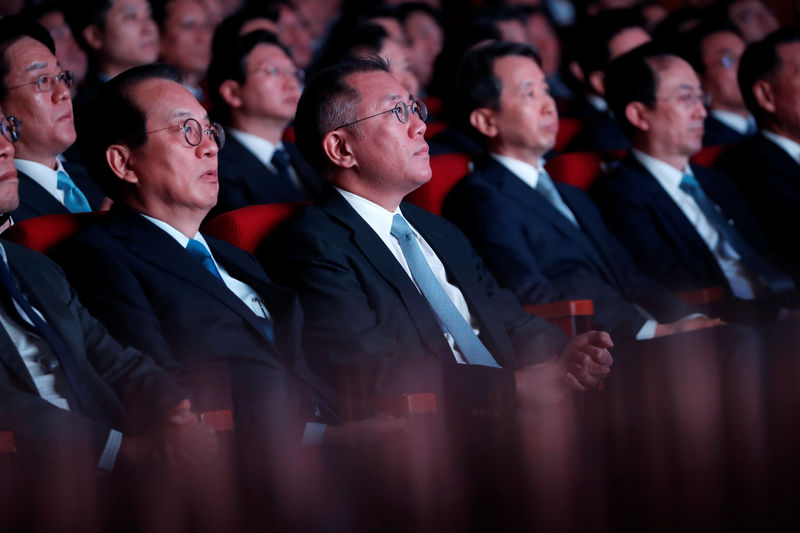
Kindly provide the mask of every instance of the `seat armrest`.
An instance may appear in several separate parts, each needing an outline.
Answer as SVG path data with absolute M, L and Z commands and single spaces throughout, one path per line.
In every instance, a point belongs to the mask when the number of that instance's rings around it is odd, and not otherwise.
M 12 431 L 0 431 L 0 454 L 12 453 L 16 453 L 16 446 L 14 434 Z
M 535 315 L 561 328 L 567 335 L 574 336 L 589 330 L 590 328 L 590 318 L 594 313 L 593 301 L 589 299 L 584 299 L 580 300 L 567 300 L 537 304 L 523 306 L 527 313 Z
M 720 302 L 726 299 L 724 288 L 716 286 L 714 287 L 707 287 L 695 290 L 681 292 L 676 295 L 690 305 L 700 305 Z

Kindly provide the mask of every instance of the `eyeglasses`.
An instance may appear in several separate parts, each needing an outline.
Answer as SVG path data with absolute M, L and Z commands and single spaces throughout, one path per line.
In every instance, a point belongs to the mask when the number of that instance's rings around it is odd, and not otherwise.
M 55 75 L 49 74 L 39 76 L 34 81 L 7 88 L 9 90 L 19 88 L 31 85 L 36 85 L 38 92 L 47 92 L 53 90 L 57 81 L 63 83 L 67 88 L 71 88 L 74 82 L 74 77 L 72 71 L 66 70 Z
M 304 82 L 304 73 L 296 68 L 280 68 L 267 65 L 268 66 L 258 67 L 247 71 L 248 73 L 263 72 L 271 77 L 284 76 L 288 77 L 300 83 Z
M 711 95 L 700 91 L 693 92 L 687 91 L 685 92 L 681 92 L 675 95 L 666 97 L 657 97 L 658 99 L 667 100 L 674 100 L 681 106 L 687 109 L 694 107 L 698 103 L 702 103 L 705 107 L 709 107 L 711 103 Z
M 724 54 L 717 60 L 713 63 L 720 65 L 724 68 L 728 70 L 736 68 L 740 57 L 729 54 Z
M 423 122 L 427 120 L 428 116 L 428 110 L 423 102 L 413 99 L 410 106 L 404 102 L 400 101 L 391 109 L 374 114 L 345 124 L 337 127 L 330 131 L 334 131 L 374 117 L 392 112 L 401 124 L 406 124 L 410 117 L 411 112 L 418 116 Z
M 173 125 L 145 132 L 149 134 L 155 133 L 177 127 L 184 135 L 185 139 L 190 146 L 197 146 L 201 143 L 203 134 L 210 136 L 215 142 L 220 150 L 224 146 L 225 140 L 225 132 L 222 126 L 215 122 L 211 122 L 208 128 L 204 130 L 199 121 L 193 118 L 189 118 L 184 121 L 182 125 L 177 126 Z
M 20 137 L 22 121 L 13 116 L 3 116 L 0 120 L 0 132 L 5 139 L 12 143 L 16 142 Z

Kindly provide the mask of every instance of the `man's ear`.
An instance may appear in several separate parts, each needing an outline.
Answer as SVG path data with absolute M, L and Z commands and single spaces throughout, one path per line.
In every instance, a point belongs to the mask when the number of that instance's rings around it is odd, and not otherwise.
M 495 118 L 495 111 L 488 108 L 477 108 L 470 113 L 469 119 L 471 125 L 485 137 L 492 138 L 496 137 L 499 133 Z
M 102 33 L 99 27 L 94 24 L 90 24 L 83 29 L 82 35 L 87 44 L 95 51 L 101 50 L 103 46 L 103 42 Z
M 646 106 L 642 102 L 635 101 L 628 103 L 625 109 L 625 115 L 627 119 L 636 129 L 644 131 L 649 131 L 650 125 Z
M 328 158 L 334 165 L 344 168 L 351 168 L 357 164 L 355 156 L 351 150 L 349 145 L 347 131 L 335 130 L 328 133 L 323 137 L 322 146 Z
M 138 178 L 131 166 L 131 154 L 130 150 L 127 146 L 118 144 L 110 145 L 106 150 L 106 160 L 112 172 L 119 178 L 124 181 L 131 183 L 138 183 Z
M 774 95 L 771 84 L 765 80 L 756 80 L 752 86 L 753 94 L 759 106 L 769 113 L 774 114 L 776 110 Z
M 589 83 L 592 88 L 598 95 L 605 96 L 604 72 L 599 70 L 591 72 L 588 79 Z
M 242 107 L 243 103 L 240 93 L 240 84 L 234 80 L 229 79 L 222 82 L 219 87 L 219 91 L 221 98 L 225 101 L 227 105 L 234 109 L 238 109 Z

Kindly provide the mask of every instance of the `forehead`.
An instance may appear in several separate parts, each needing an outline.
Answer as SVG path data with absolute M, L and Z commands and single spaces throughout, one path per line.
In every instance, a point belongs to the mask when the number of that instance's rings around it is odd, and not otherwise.
M 704 54 L 709 54 L 718 53 L 723 50 L 736 50 L 745 48 L 744 42 L 737 34 L 730 31 L 721 31 L 710 34 L 701 41 L 701 49 Z
M 255 46 L 246 57 L 245 62 L 249 65 L 264 63 L 291 62 L 291 60 L 280 47 L 272 44 L 262 43 Z
M 347 77 L 346 83 L 358 92 L 360 96 L 360 107 L 364 110 L 373 110 L 400 100 L 407 101 L 410 97 L 407 90 L 391 75 L 384 71 L 374 71 L 370 72 L 361 72 L 355 73 Z
M 793 42 L 789 43 L 785 43 L 779 44 L 776 48 L 776 53 L 780 60 L 781 66 L 796 66 L 800 64 L 800 42 Z
M 11 76 L 24 74 L 29 70 L 46 67 L 48 63 L 56 63 L 56 58 L 44 44 L 30 37 L 25 36 L 15 42 L 7 48 L 4 56 Z
M 651 40 L 650 36 L 643 28 L 637 27 L 629 27 L 619 32 L 610 39 L 608 43 L 609 59 L 612 60 L 621 55 Z
M 206 16 L 207 14 L 206 10 L 198 0 L 173 0 L 167 4 L 166 9 L 167 18 L 174 17 L 178 17 L 190 14 L 202 16 Z
M 206 116 L 206 112 L 193 95 L 181 85 L 170 80 L 157 78 L 145 80 L 134 85 L 129 92 L 130 97 L 143 112 L 149 127 L 156 127 L 153 125 L 162 125 L 180 118 L 190 118 L 201 119 Z
M 146 0 L 111 0 L 110 4 L 109 13 L 113 12 L 133 10 L 145 7 L 149 9 L 149 5 Z
M 494 61 L 493 70 L 495 76 L 500 82 L 504 90 L 512 90 L 517 89 L 526 84 L 535 84 L 544 82 L 545 77 L 542 71 L 538 65 L 532 58 L 516 55 L 511 55 L 498 58 Z
M 684 60 L 674 56 L 672 56 L 665 60 L 649 60 L 648 62 L 656 78 L 656 91 L 685 88 L 699 88 L 700 84 L 699 80 L 693 68 Z

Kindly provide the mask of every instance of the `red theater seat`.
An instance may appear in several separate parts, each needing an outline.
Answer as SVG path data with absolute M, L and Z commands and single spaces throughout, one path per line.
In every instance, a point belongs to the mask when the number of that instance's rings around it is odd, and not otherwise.
M 299 202 L 295 203 L 279 203 L 248 206 L 221 214 L 205 222 L 201 228 L 201 232 L 225 241 L 251 253 L 255 252 L 260 243 L 282 222 L 305 206 L 309 202 Z
M 48 253 L 54 246 L 105 215 L 107 211 L 96 211 L 98 212 L 54 214 L 41 216 L 28 219 L 16 223 L 1 234 L 3 238 L 44 254 Z
M 443 154 L 431 156 L 430 161 L 432 172 L 431 180 L 408 195 L 406 200 L 435 214 L 441 215 L 441 210 L 445 197 L 456 183 L 470 172 L 470 159 L 469 155 L 453 153 L 455 154 Z
M 623 156 L 626 151 L 588 151 L 586 152 L 575 152 L 559 154 L 546 162 L 545 166 L 548 172 L 554 180 L 565 183 L 587 190 L 596 177 L 604 171 L 608 163 L 617 160 Z

